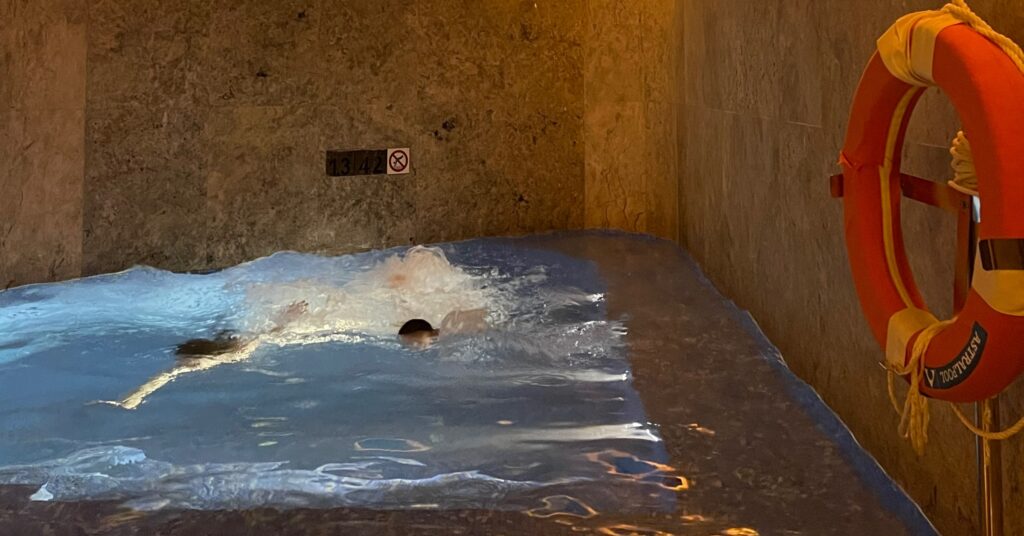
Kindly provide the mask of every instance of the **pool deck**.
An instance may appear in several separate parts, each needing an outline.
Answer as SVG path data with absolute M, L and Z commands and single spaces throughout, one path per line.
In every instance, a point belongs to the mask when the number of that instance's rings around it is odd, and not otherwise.
M 624 318 L 634 383 L 651 422 L 657 424 L 673 465 L 689 482 L 688 489 L 676 493 L 676 511 L 606 514 L 587 519 L 565 516 L 537 518 L 510 511 L 394 511 L 365 509 L 208 511 L 139 513 L 109 502 L 45 503 L 28 501 L 33 488 L 13 486 L 0 488 L 0 534 L 512 534 L 658 534 L 743 536 L 792 535 L 928 535 L 936 533 L 920 511 L 863 450 L 813 390 L 790 372 L 777 352 L 747 315 L 716 291 L 684 251 L 668 242 L 642 236 L 610 232 L 579 232 L 500 240 L 512 247 L 544 248 L 594 262 L 607 284 L 607 307 L 610 318 Z

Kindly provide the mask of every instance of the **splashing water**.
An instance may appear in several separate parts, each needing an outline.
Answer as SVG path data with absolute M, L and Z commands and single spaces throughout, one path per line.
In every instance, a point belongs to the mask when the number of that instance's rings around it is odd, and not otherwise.
M 606 317 L 602 283 L 592 264 L 547 251 L 510 248 L 497 241 L 473 241 L 436 248 L 414 248 L 334 257 L 281 253 L 209 275 L 185 275 L 144 268 L 57 284 L 37 285 L 0 292 L 0 437 L 0 483 L 38 485 L 34 500 L 118 500 L 139 509 L 357 506 L 381 508 L 476 507 L 548 512 L 562 504 L 576 512 L 615 510 L 618 506 L 665 508 L 682 480 L 673 473 L 656 430 L 647 425 L 638 396 L 631 386 L 621 323 Z M 121 398 L 176 367 L 175 346 L 189 338 L 212 337 L 226 329 L 254 342 L 247 354 L 170 377 L 130 409 L 92 402 Z M 396 329 L 409 318 L 423 318 L 437 325 L 454 311 L 484 310 L 488 329 L 445 334 L 426 350 L 407 349 L 395 340 Z M 643 478 L 607 467 L 621 458 L 644 468 Z
M 469 274 L 449 262 L 441 249 L 418 246 L 410 249 L 403 255 L 394 255 L 368 270 L 357 274 L 342 285 L 325 284 L 320 280 L 302 279 L 284 284 L 269 282 L 245 284 L 246 312 L 241 319 L 242 330 L 263 334 L 278 327 L 283 328 L 274 338 L 283 342 L 315 334 L 359 334 L 376 337 L 391 337 L 407 319 L 422 318 L 438 326 L 444 317 L 454 311 L 485 309 L 497 320 L 506 315 L 509 304 L 502 302 L 502 294 L 487 286 L 485 277 Z M 299 302 L 308 304 L 308 312 L 283 326 L 279 326 L 279 319 L 291 305 Z

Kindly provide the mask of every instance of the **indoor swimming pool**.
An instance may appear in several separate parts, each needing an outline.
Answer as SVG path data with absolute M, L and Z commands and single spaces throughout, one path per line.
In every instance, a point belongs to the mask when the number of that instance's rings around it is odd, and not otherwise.
M 472 525 L 611 534 L 932 534 L 931 527 L 915 506 L 857 445 L 842 425 L 809 388 L 794 377 L 750 321 L 713 289 L 678 246 L 645 237 L 608 232 L 580 232 L 515 239 L 484 239 L 331 257 L 285 252 L 208 274 L 178 274 L 144 267 L 62 283 L 25 286 L 0 293 L 0 527 L 34 527 L 33 520 L 117 528 L 121 519 L 165 532 L 195 524 L 238 531 L 234 516 L 273 509 L 272 520 L 302 515 L 372 533 L 388 522 L 468 530 L 465 512 L 475 512 Z M 197 358 L 177 355 L 183 342 L 227 333 L 237 343 L 228 352 Z M 396 335 L 401 324 L 416 317 L 441 327 L 430 345 L 404 345 Z

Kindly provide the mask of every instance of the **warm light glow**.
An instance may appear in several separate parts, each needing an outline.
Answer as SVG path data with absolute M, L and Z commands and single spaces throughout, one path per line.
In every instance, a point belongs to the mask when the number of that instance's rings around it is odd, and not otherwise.
M 548 518 L 558 516 L 569 516 L 584 519 L 588 519 L 598 515 L 598 512 L 591 507 L 580 500 L 570 496 L 564 495 L 556 495 L 543 498 L 544 506 L 525 511 L 526 515 L 539 518 Z
M 613 526 L 602 527 L 597 529 L 597 533 L 613 536 L 672 536 L 671 533 L 664 532 L 659 530 L 640 527 L 633 525 L 623 524 L 611 525 Z
M 668 465 L 641 459 L 631 454 L 616 450 L 608 450 L 584 455 L 588 460 L 604 466 L 606 471 L 610 474 L 636 481 L 650 483 L 672 491 L 681 491 L 689 489 L 689 481 L 683 476 L 676 474 L 676 469 Z
M 755 530 L 751 528 L 729 528 L 722 531 L 722 536 L 759 536 L 759 533 Z
M 690 430 L 695 431 L 708 436 L 712 437 L 716 435 L 716 431 L 701 426 L 697 423 L 692 423 L 686 426 Z

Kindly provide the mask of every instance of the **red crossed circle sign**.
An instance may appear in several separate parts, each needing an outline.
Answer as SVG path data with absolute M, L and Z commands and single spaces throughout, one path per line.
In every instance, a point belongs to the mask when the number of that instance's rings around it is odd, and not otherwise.
M 394 150 L 390 156 L 388 163 L 391 169 L 395 172 L 401 172 L 405 170 L 409 163 L 409 158 L 407 153 L 402 150 Z

